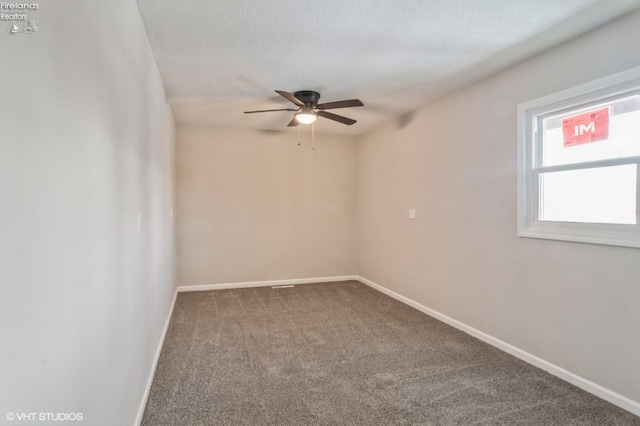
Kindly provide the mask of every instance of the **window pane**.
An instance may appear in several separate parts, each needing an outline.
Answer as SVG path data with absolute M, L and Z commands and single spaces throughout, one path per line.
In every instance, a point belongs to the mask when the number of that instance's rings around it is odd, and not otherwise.
M 622 224 L 636 224 L 636 164 L 618 166 L 543 173 L 540 176 L 540 220 L 547 221 Z
M 579 109 L 543 119 L 543 133 L 541 167 L 627 157 L 640 155 L 640 95 L 634 95 L 606 103 Z M 596 126 L 597 118 L 608 119 L 608 132 L 606 132 L 606 124 Z M 566 128 L 570 135 L 566 135 L 563 131 L 563 121 Z M 607 117 L 601 116 L 602 111 L 608 111 Z M 588 141 L 593 134 L 594 141 Z M 601 133 L 603 127 L 606 133 Z M 590 120 L 589 116 L 596 117 Z

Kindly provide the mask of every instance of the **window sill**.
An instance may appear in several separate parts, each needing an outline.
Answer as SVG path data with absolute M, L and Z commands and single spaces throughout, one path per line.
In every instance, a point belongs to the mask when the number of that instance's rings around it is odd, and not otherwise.
M 572 223 L 558 222 L 536 222 L 529 227 L 518 230 L 518 236 L 527 238 L 546 239 L 573 242 L 640 248 L 640 229 L 635 225 L 617 225 L 595 224 Z

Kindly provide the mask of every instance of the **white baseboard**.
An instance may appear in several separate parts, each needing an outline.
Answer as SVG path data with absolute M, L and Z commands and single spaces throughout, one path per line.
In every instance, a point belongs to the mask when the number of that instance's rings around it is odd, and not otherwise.
M 526 362 L 550 373 L 580 388 L 628 411 L 640 417 L 640 402 L 635 401 L 577 375 L 565 369 L 540 358 L 450 317 L 427 307 L 415 301 L 386 288 L 359 275 L 357 280 L 397 300 L 485 342 Z
M 175 290 L 173 299 L 157 348 L 150 373 L 141 403 L 138 412 L 134 426 L 138 426 L 141 424 L 147 402 L 155 374 L 156 369 L 170 322 L 177 297 L 178 290 Z
M 179 286 L 177 290 L 179 292 L 200 291 L 226 289 L 245 288 L 269 286 L 291 285 L 302 284 L 346 281 L 351 280 L 357 280 L 360 278 L 354 274 L 349 276 L 337 276 L 329 277 L 307 278 L 297 279 L 275 280 L 262 281 L 242 282 L 230 283 L 210 284 L 183 286 Z

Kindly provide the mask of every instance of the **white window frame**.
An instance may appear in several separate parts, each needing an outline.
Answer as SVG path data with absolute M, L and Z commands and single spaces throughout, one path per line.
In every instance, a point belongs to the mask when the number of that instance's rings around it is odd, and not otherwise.
M 542 118 L 574 108 L 579 108 L 586 104 L 595 103 L 640 90 L 640 66 L 629 70 L 559 92 L 518 105 L 518 236 L 526 237 L 631 247 L 640 247 L 640 156 L 596 161 L 588 163 L 568 164 L 560 166 L 539 167 L 534 170 L 534 147 L 541 146 L 542 130 Z M 538 220 L 538 197 L 539 173 L 566 170 L 584 169 L 594 167 L 612 166 L 624 164 L 636 164 L 637 168 L 636 225 L 603 224 L 545 221 Z

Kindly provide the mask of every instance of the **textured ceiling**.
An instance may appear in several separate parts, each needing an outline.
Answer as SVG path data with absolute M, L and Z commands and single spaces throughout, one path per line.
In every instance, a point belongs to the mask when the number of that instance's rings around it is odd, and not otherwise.
M 386 121 L 407 118 L 412 111 L 445 93 L 611 20 L 638 6 L 637 0 L 273 0 L 191 0 L 137 0 L 177 123 L 204 124 L 272 130 L 297 131 L 285 128 L 293 113 L 287 112 L 244 115 L 244 110 L 286 108 L 292 105 L 274 93 L 274 89 L 289 91 L 308 89 L 319 91 L 324 102 L 352 98 L 360 98 L 366 107 L 334 111 L 359 121 L 354 126 L 347 126 L 319 118 L 315 131 L 345 134 L 361 134 Z

